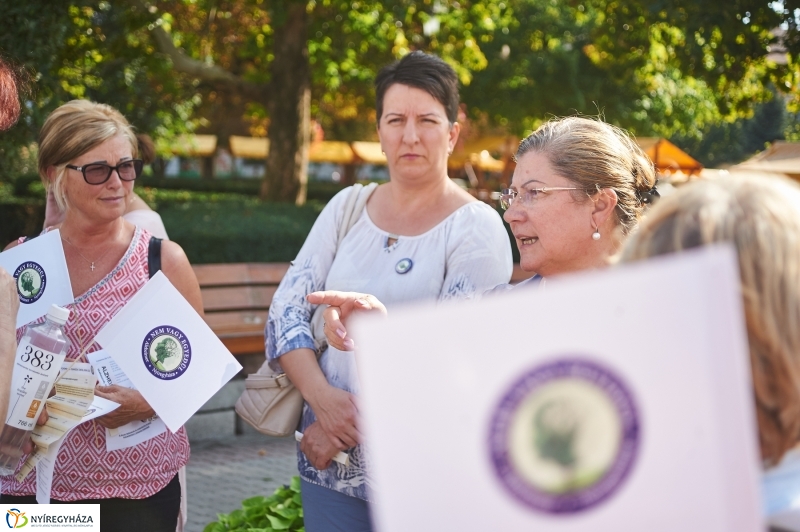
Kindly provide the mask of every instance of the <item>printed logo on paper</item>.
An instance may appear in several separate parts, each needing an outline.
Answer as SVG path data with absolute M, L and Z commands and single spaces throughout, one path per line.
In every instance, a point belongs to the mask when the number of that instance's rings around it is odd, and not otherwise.
M 584 511 L 612 497 L 624 483 L 634 464 L 640 445 L 640 423 L 632 395 L 623 381 L 611 371 L 595 363 L 580 359 L 566 359 L 536 367 L 523 375 L 506 390 L 492 416 L 489 434 L 489 451 L 493 469 L 504 488 L 518 501 L 534 510 L 551 514 L 566 514 Z
M 28 523 L 28 519 L 25 515 L 25 512 L 22 512 L 18 509 L 12 508 L 7 510 L 6 519 L 7 524 L 9 528 L 21 528 L 25 527 Z
M 26 304 L 30 304 L 39 300 L 45 291 L 46 285 L 46 275 L 44 269 L 37 263 L 30 261 L 22 264 L 15 270 L 13 276 L 16 281 L 19 298 L 21 303 Z
M 174 327 L 168 326 L 161 326 L 153 329 L 146 335 L 142 345 L 142 351 L 143 361 L 148 370 L 156 377 L 163 380 L 172 380 L 178 378 L 188 369 L 191 359 L 191 346 L 189 341 L 182 331 Z

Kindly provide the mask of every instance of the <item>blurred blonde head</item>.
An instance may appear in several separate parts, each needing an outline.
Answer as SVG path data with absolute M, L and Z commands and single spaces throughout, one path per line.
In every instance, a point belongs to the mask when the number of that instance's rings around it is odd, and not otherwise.
M 62 212 L 68 208 L 64 178 L 66 164 L 113 137 L 121 135 L 130 142 L 134 158 L 138 152 L 138 143 L 132 127 L 121 113 L 110 106 L 83 100 L 73 100 L 59 107 L 50 114 L 43 125 L 39 138 L 38 170 L 45 187 L 52 193 Z M 48 170 L 53 167 L 52 180 L 48 175 Z
M 800 443 L 800 187 L 786 179 L 760 175 L 732 175 L 728 177 L 703 181 L 684 187 L 659 201 L 626 243 L 621 255 L 621 261 L 637 260 L 718 242 L 731 242 L 738 252 L 742 292 L 749 343 L 761 453 L 766 464 L 776 464 L 787 451 Z

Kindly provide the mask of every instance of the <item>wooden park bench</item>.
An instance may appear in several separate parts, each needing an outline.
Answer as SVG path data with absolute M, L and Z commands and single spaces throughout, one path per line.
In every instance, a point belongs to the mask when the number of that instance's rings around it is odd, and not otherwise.
M 289 263 L 236 263 L 232 264 L 209 264 L 193 266 L 201 289 L 206 321 L 225 345 L 243 366 L 242 371 L 199 410 L 187 425 L 190 438 L 212 438 L 234 433 L 240 434 L 250 429 L 234 413 L 233 406 L 244 388 L 244 378 L 247 374 L 256 372 L 265 360 L 264 333 L 269 307 L 276 289 L 289 267 Z M 516 265 L 511 282 L 518 282 L 530 277 Z
M 193 267 L 200 285 L 207 322 L 230 351 L 239 358 L 243 364 L 249 360 L 241 358 L 252 355 L 260 355 L 263 362 L 264 346 L 264 329 L 270 304 L 278 285 L 289 267 L 289 263 L 237 263 L 233 264 L 215 264 L 197 265 Z M 511 280 L 514 283 L 527 279 L 530 275 L 515 265 Z

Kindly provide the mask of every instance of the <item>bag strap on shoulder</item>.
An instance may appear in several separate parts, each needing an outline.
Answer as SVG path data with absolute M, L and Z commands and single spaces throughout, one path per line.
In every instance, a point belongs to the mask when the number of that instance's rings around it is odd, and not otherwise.
M 148 266 L 149 278 L 152 278 L 157 272 L 161 270 L 161 249 L 162 239 L 152 236 L 148 245 Z

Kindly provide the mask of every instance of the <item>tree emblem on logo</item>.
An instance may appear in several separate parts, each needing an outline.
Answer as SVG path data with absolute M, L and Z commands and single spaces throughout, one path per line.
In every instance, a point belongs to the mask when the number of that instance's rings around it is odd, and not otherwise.
M 541 459 L 552 461 L 566 470 L 572 470 L 578 461 L 574 447 L 579 426 L 579 422 L 575 413 L 567 401 L 549 401 L 540 407 L 534 418 L 535 434 L 534 445 Z
M 160 341 L 155 348 L 155 358 L 153 358 L 151 354 L 151 359 L 154 365 L 163 371 L 165 370 L 164 363 L 167 359 L 177 355 L 180 351 L 178 343 L 172 337 L 167 337 Z
M 39 290 L 34 286 L 34 280 L 32 272 L 29 270 L 23 272 L 20 277 L 20 289 L 25 292 L 27 297 L 33 297 L 37 294 Z

